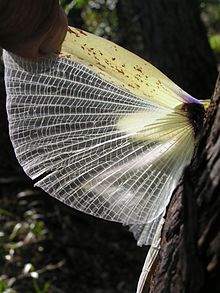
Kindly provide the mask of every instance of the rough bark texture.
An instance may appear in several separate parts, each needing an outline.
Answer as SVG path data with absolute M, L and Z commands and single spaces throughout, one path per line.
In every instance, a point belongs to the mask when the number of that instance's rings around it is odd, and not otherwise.
M 166 220 L 163 230 L 162 235 L 161 249 L 153 276 L 150 283 L 150 288 L 149 292 L 155 293 L 162 292 L 177 293 L 182 292 L 193 293 L 220 292 L 220 189 L 220 88 L 220 77 L 218 79 L 212 103 L 209 108 L 203 130 L 200 137 L 192 163 L 185 171 L 182 182 L 176 190 L 167 211 Z
M 121 44 L 148 60 L 161 70 L 179 85 L 195 97 L 200 98 L 206 98 L 211 96 L 217 76 L 216 64 L 208 42 L 206 31 L 200 18 L 199 7 L 199 1 L 195 0 L 156 0 L 152 1 L 140 0 L 136 1 L 130 0 L 120 0 L 118 3 L 119 27 L 121 31 Z

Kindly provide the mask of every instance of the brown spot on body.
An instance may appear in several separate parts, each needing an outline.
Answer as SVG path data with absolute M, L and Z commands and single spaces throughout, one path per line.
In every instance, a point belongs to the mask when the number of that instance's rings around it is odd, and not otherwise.
M 99 50 L 100 55 L 102 56 L 104 54 Z
M 71 34 L 72 33 L 76 34 L 68 25 L 67 32 L 69 32 Z
M 117 59 L 114 57 L 112 57 L 112 60 L 115 61 Z
M 98 61 L 97 65 L 102 66 L 104 68 L 106 68 L 106 66 L 104 65 L 99 62 Z
M 142 67 L 141 67 L 137 65 L 136 64 L 133 68 L 141 73 L 144 73 L 142 71 Z
M 160 87 L 162 84 L 159 80 L 156 82 L 157 88 L 161 88 Z
M 80 34 L 81 34 L 85 36 L 87 36 L 87 34 L 82 30 L 78 29 L 76 30 L 80 32 Z
M 62 53 L 58 55 L 62 58 L 72 59 L 71 58 L 71 54 L 67 54 L 63 53 L 65 54 Z
M 120 73 L 124 75 L 125 74 L 123 70 L 116 67 L 116 70 Z
M 73 29 L 72 31 L 71 27 L 68 26 L 67 30 L 69 33 L 73 33 Z
M 135 90 L 135 88 L 132 84 L 128 84 L 128 86 L 134 88 Z
M 80 37 L 80 35 L 76 33 L 76 32 L 71 30 L 71 33 L 75 35 L 76 37 Z

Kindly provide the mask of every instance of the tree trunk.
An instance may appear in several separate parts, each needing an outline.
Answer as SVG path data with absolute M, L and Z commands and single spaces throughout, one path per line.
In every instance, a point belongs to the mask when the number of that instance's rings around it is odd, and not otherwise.
M 200 18 L 199 9 L 199 2 L 196 0 L 158 0 L 152 1 L 140 0 L 136 1 L 130 0 L 120 0 L 117 7 L 118 11 L 120 33 L 124 36 L 121 40 L 122 45 L 125 45 L 129 49 L 145 58 L 161 70 L 175 82 L 191 94 L 197 98 L 207 98 L 211 96 L 217 76 L 216 63 L 209 45 L 206 32 Z
M 212 103 L 208 110 L 206 121 L 197 146 L 194 157 L 190 166 L 185 169 L 182 182 L 175 191 L 171 202 L 168 208 L 165 223 L 162 234 L 161 249 L 155 265 L 156 265 L 153 275 L 149 283 L 146 284 L 147 292 L 157 293 L 161 292 L 178 293 L 182 292 L 193 293 L 220 292 L 220 223 L 220 135 L 220 76 L 217 83 Z

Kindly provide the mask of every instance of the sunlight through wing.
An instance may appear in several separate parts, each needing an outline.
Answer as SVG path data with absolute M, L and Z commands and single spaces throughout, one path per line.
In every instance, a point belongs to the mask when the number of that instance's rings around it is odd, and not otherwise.
M 8 99 L 8 109 L 10 133 L 17 157 L 27 174 L 35 180 L 36 184 L 50 194 L 67 204 L 79 210 L 108 220 L 121 222 L 125 224 L 144 224 L 151 223 L 163 212 L 180 177 L 184 167 L 190 160 L 194 145 L 194 133 L 187 116 L 183 113 L 160 105 L 132 93 L 107 81 L 83 65 L 64 58 L 51 58 L 45 61 L 34 63 L 5 53 L 7 91 Z
M 7 107 L 10 135 L 18 160 L 26 173 L 33 179 L 36 185 L 66 204 L 79 210 L 95 216 L 129 225 L 139 245 L 152 245 L 139 280 L 137 292 L 141 292 L 149 270 L 157 254 L 165 211 L 173 191 L 177 185 L 184 168 L 190 161 L 193 153 L 196 135 L 198 130 L 197 120 L 203 117 L 201 102 L 191 97 L 151 64 L 113 43 L 78 29 L 69 28 L 60 56 L 53 56 L 37 62 L 26 60 L 4 51 L 5 77 L 7 96 Z

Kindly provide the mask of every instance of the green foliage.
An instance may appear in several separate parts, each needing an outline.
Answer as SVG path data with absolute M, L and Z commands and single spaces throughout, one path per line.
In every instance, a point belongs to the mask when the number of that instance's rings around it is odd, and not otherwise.
M 201 17 L 205 24 L 209 34 L 213 34 L 220 31 L 220 1 L 218 0 L 204 0 L 200 2 L 201 12 Z
M 20 293 L 20 290 L 16 289 L 22 287 L 28 288 L 26 292 L 22 290 L 23 293 L 31 292 L 36 293 L 48 293 L 50 289 L 51 284 L 46 280 L 44 276 L 47 271 L 48 264 L 45 265 L 44 260 L 44 250 L 43 243 L 48 241 L 48 231 L 47 231 L 43 215 L 40 213 L 38 208 L 39 202 L 33 199 L 36 197 L 36 192 L 28 190 L 17 194 L 14 200 L 14 205 L 8 204 L 7 200 L 4 206 L 1 202 L 0 217 L 0 293 Z M 17 206 L 23 211 L 22 214 L 12 211 Z M 55 264 L 52 268 L 56 269 Z
M 81 12 L 81 16 L 88 30 L 89 31 L 97 35 L 104 36 L 104 37 L 114 39 L 115 32 L 117 31 L 118 26 L 118 22 L 116 10 L 116 7 L 118 0 L 75 0 L 71 1 L 65 0 L 61 0 L 60 3 L 64 9 L 67 15 L 70 16 L 72 10 L 77 9 Z M 74 18 L 72 21 L 74 22 Z
M 220 32 L 219 34 L 215 34 L 209 37 L 209 39 L 210 45 L 214 52 L 220 54 Z
M 71 10 L 75 8 L 83 8 L 87 5 L 88 5 L 89 0 L 74 0 L 70 1 L 66 0 L 59 0 L 60 4 L 63 8 L 66 14 L 68 15 Z
M 50 285 L 50 283 L 48 282 L 45 283 L 41 289 L 39 282 L 37 280 L 33 279 L 33 283 L 34 287 L 36 293 L 47 293 L 49 289 Z
M 118 37 L 117 35 L 118 27 L 118 23 L 117 4 L 119 0 L 60 0 L 60 3 L 69 17 L 71 17 L 71 12 L 76 9 L 85 24 L 87 30 L 97 35 L 103 36 L 117 42 Z M 201 16 L 207 28 L 209 36 L 211 34 L 210 41 L 211 46 L 215 52 L 219 52 L 218 38 L 214 35 L 212 38 L 212 35 L 217 33 L 220 31 L 220 0 L 200 0 Z M 74 18 L 70 22 L 74 24 Z
M 68 0 L 68 2 L 64 0 L 60 0 L 60 4 L 63 8 L 66 14 L 68 15 L 71 10 L 75 8 L 76 8 L 78 0 L 77 2 L 77 0 L 75 1 L 76 0 L 69 2 Z
M 11 288 L 12 283 L 13 285 L 13 280 L 7 279 L 7 277 L 3 275 L 1 276 L 0 277 L 0 293 L 16 293 L 16 291 Z
M 89 1 L 89 3 L 84 9 L 83 14 L 83 18 L 88 29 L 88 30 L 97 35 L 104 36 L 108 38 L 113 38 L 114 33 L 117 29 L 118 24 L 116 11 L 115 8 L 117 1 L 103 1 L 99 0 L 101 1 Z
M 114 224 L 97 225 L 98 220 L 76 213 L 71 209 L 62 205 L 43 193 L 36 190 L 24 190 L 25 186 L 12 185 L 5 187 L 4 194 L 0 194 L 0 293 L 61 293 L 84 292 L 133 293 L 135 289 L 140 267 L 147 251 L 136 247 L 136 243 L 130 234 Z M 133 265 L 133 271 L 125 269 Z M 101 252 L 100 247 L 105 247 Z M 121 241 L 119 246 L 118 239 Z M 126 260 L 126 264 L 122 260 Z

